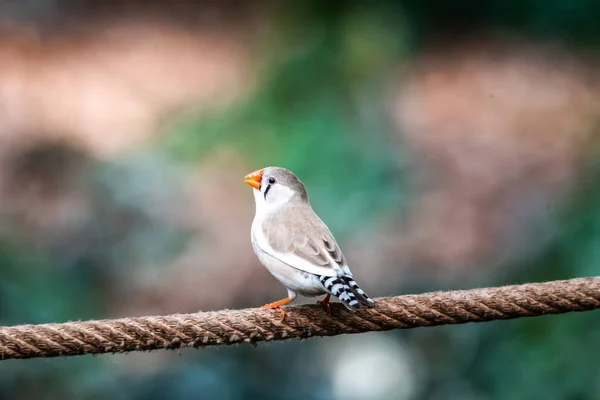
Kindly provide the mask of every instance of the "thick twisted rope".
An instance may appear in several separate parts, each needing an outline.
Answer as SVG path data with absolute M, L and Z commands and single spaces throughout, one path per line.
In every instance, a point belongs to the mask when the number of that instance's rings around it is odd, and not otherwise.
M 245 342 L 252 343 L 288 339 L 413 328 L 417 327 L 508 319 L 600 309 L 600 278 L 581 278 L 570 280 L 458 291 L 439 292 L 376 299 L 376 307 L 355 312 L 348 311 L 339 303 L 331 304 L 331 317 L 318 305 L 306 305 L 286 307 L 286 319 L 280 322 L 280 313 L 274 310 L 255 309 L 229 310 L 160 316 L 52 324 L 0 327 L 0 359 L 15 359 L 123 352 L 228 345 Z

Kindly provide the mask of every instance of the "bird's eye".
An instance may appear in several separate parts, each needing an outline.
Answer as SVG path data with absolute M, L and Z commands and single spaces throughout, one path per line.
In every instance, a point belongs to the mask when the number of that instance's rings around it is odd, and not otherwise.
M 270 184 L 274 184 L 276 182 L 275 178 L 271 177 L 268 179 L 268 183 Z

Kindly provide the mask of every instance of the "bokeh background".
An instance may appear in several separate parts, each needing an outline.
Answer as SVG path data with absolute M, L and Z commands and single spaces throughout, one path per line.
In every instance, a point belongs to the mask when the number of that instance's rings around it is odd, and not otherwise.
M 284 297 L 285 291 L 256 260 L 248 236 L 255 208 L 250 188 L 242 182 L 245 174 L 266 165 L 292 168 L 307 185 L 312 205 L 336 235 L 361 286 L 373 296 L 600 275 L 600 107 L 600 2 L 589 0 L 519 0 L 287 1 L 231 0 L 196 2 L 149 0 L 1 0 L 0 5 L 0 324 L 42 323 L 256 306 Z M 549 399 L 600 399 L 600 314 L 590 313 L 262 345 L 174 352 L 0 362 L 0 399 Z

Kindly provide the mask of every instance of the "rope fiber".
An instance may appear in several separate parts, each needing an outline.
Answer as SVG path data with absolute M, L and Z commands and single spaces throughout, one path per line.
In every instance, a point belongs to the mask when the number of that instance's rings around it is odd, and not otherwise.
M 367 332 L 473 322 L 481 322 L 600 309 L 600 277 L 596 277 L 488 288 L 398 296 L 376 299 L 376 307 L 351 312 L 339 303 L 331 303 L 331 317 L 326 313 L 322 306 L 313 304 L 285 307 L 286 317 L 282 323 L 279 311 L 258 308 L 195 313 L 49 324 L 0 327 L 0 360 L 110 353 L 227 345 L 245 342 L 255 344 L 259 342 Z

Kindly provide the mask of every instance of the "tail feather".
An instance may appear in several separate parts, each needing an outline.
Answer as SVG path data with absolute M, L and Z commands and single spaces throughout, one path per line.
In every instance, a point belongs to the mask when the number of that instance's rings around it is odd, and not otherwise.
M 363 306 L 370 306 L 374 304 L 373 300 L 369 298 L 350 276 L 320 276 L 319 279 L 323 285 L 327 292 L 339 299 L 347 308 L 354 310 L 359 309 Z
M 355 293 L 357 299 L 364 305 L 369 307 L 374 305 L 374 301 L 359 287 L 352 277 L 346 275 L 342 277 L 348 284 L 353 292 Z

